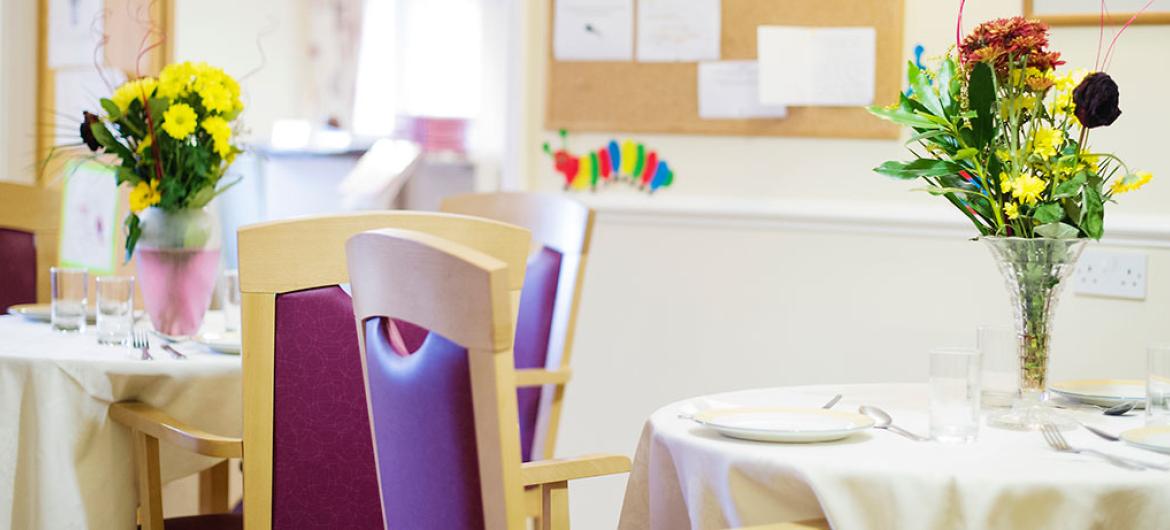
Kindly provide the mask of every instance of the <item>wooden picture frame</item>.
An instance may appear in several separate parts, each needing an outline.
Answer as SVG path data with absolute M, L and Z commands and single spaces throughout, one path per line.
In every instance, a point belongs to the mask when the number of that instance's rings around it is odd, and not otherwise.
M 1103 19 L 1099 9 L 1100 2 L 1093 0 L 1079 0 L 1070 7 L 1068 0 L 1023 0 L 1023 15 L 1028 18 L 1036 18 L 1053 26 L 1099 26 Z M 1142 25 L 1163 25 L 1170 24 L 1170 0 L 1155 0 L 1150 9 L 1144 12 L 1134 20 L 1133 24 Z M 1140 8 L 1145 2 L 1137 0 L 1125 0 L 1126 5 L 1121 7 L 1128 8 L 1115 12 L 1107 12 L 1104 17 L 1104 24 L 1111 26 L 1120 26 L 1129 21 L 1136 14 L 1132 9 Z M 1052 9 L 1048 6 L 1059 3 L 1064 4 L 1061 10 Z M 1113 0 L 1112 5 L 1117 6 L 1117 0 Z M 1137 8 L 1131 7 L 1130 3 L 1135 4 Z M 1110 1 L 1106 0 L 1107 8 Z

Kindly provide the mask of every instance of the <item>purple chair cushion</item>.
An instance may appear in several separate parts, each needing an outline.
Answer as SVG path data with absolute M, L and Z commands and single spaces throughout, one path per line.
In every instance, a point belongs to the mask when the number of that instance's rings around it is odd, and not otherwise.
M 9 307 L 13 305 L 36 302 L 36 286 L 37 268 L 34 234 L 17 230 L 0 228 L 0 313 L 6 313 Z
M 365 394 L 351 299 L 340 287 L 331 286 L 277 295 L 275 308 L 273 484 L 273 529 L 382 529 L 382 517 Z
M 544 368 L 546 364 L 551 329 L 562 258 L 559 252 L 545 247 L 529 260 L 521 296 L 514 347 L 515 365 L 516 369 L 529 368 Z M 542 387 L 519 388 L 517 394 L 522 455 L 523 461 L 531 461 Z
M 168 530 L 243 530 L 243 519 L 241 515 L 232 513 L 225 514 L 215 514 L 170 518 L 164 520 L 164 527 Z
M 386 528 L 421 530 L 482 530 L 483 522 L 473 408 L 467 350 L 434 333 L 430 333 L 414 353 L 405 356 L 388 341 L 388 318 L 372 318 L 365 322 L 367 365 L 371 413 L 374 424 Z

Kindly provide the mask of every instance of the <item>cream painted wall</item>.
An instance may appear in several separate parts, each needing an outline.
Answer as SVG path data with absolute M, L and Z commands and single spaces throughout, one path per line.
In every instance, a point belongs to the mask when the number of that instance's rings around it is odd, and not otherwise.
M 0 4 L 0 180 L 32 183 L 35 179 L 35 124 L 37 117 L 36 104 L 36 2 L 23 2 L 5 1 Z

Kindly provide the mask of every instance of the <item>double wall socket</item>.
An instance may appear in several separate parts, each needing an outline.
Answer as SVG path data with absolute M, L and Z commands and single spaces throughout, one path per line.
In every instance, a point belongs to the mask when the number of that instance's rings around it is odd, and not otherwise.
M 1073 289 L 1077 294 L 1140 300 L 1144 300 L 1146 296 L 1147 274 L 1147 255 L 1139 252 L 1117 252 L 1100 249 L 1085 249 L 1079 261 L 1073 279 Z

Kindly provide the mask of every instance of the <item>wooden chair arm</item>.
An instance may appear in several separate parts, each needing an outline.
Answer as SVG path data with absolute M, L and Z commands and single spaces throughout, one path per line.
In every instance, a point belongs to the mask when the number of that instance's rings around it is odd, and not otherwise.
M 242 458 L 242 439 L 226 437 L 209 433 L 180 422 L 159 409 L 137 401 L 127 401 L 112 404 L 109 409 L 109 415 L 113 420 L 134 430 L 201 455 L 223 458 Z
M 632 466 L 629 458 L 623 455 L 612 455 L 598 454 L 572 458 L 543 460 L 523 463 L 521 467 L 521 479 L 524 486 L 530 486 L 563 482 L 570 480 L 623 473 L 628 472 Z
M 519 369 L 515 371 L 516 381 L 516 387 L 530 387 L 541 386 L 549 384 L 565 385 L 571 377 L 571 369 L 567 368 L 563 368 L 559 370 L 535 369 Z
M 748 527 L 743 527 L 737 530 L 830 530 L 831 528 L 826 519 L 819 519 L 815 520 L 809 520 L 797 522 L 772 524 Z

